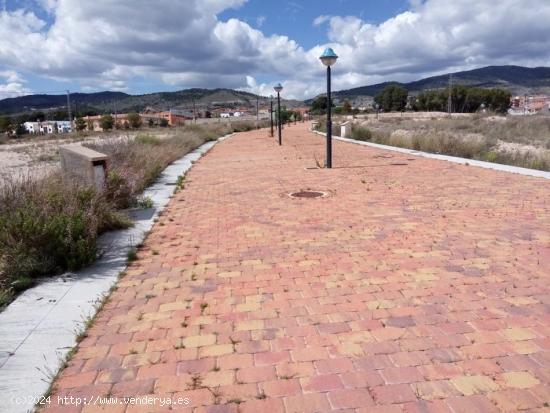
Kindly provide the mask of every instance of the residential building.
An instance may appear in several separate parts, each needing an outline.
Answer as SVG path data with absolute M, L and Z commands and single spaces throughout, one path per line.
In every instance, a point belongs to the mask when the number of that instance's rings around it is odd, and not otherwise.
M 24 122 L 23 126 L 27 133 L 33 134 L 37 134 L 40 133 L 40 122 Z
M 24 122 L 23 126 L 27 133 L 34 134 L 44 134 L 63 133 L 67 133 L 72 131 L 71 121 L 44 121 L 40 122 L 36 122 Z

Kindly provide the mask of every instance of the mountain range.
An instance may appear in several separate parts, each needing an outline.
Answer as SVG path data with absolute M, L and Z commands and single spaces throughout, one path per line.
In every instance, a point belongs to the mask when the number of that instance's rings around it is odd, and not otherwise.
M 73 111 L 76 105 L 79 112 L 84 113 L 88 111 L 100 113 L 117 111 L 120 113 L 132 111 L 140 111 L 149 106 L 162 111 L 178 106 L 190 108 L 195 105 L 199 108 L 217 106 L 244 106 L 255 108 L 257 99 L 263 102 L 266 98 L 247 92 L 229 89 L 206 89 L 195 88 L 172 92 L 162 92 L 137 95 L 108 91 L 93 93 L 71 93 L 70 98 Z M 477 69 L 452 73 L 453 83 L 486 88 L 493 87 L 505 88 L 517 95 L 527 93 L 550 93 L 550 67 L 540 67 L 532 68 L 517 66 L 489 66 Z M 0 115 L 10 115 L 41 110 L 66 109 L 67 95 L 50 95 L 38 94 L 4 99 L 0 101 Z M 395 84 L 402 86 L 414 94 L 424 90 L 448 87 L 450 74 L 444 74 L 406 83 L 394 82 L 387 82 L 334 92 L 335 97 L 350 98 L 375 95 L 388 85 Z M 300 106 L 305 102 L 294 100 L 283 100 L 284 104 L 290 107 Z M 309 99 L 304 103 L 310 104 L 313 99 Z
M 176 107 L 184 107 L 190 110 L 194 104 L 197 109 L 204 109 L 215 106 L 234 107 L 248 107 L 255 108 L 257 99 L 264 102 L 267 98 L 247 92 L 229 89 L 206 89 L 195 88 L 172 92 L 162 92 L 138 95 L 132 95 L 121 92 L 114 92 L 108 91 L 92 93 L 70 93 L 71 109 L 77 108 L 79 113 L 93 112 L 102 113 L 115 111 L 122 113 L 133 111 L 141 111 L 148 107 L 160 110 L 166 110 Z M 41 94 L 17 97 L 0 100 L 0 115 L 11 115 L 39 110 L 45 111 L 61 109 L 66 111 L 67 95 L 45 95 Z M 290 100 L 284 100 L 285 104 L 291 108 L 302 102 Z
M 550 67 L 540 67 L 532 68 L 508 65 L 509 66 L 489 66 L 472 70 L 452 73 L 452 80 L 454 84 L 460 84 L 473 87 L 488 88 L 497 87 L 507 89 L 513 94 L 518 95 L 526 93 L 550 93 Z M 363 96 L 374 96 L 387 86 L 393 84 L 400 85 L 413 94 L 426 90 L 444 88 L 448 87 L 451 73 L 442 75 L 434 76 L 406 83 L 396 82 L 387 82 L 335 92 L 335 96 L 343 98 Z

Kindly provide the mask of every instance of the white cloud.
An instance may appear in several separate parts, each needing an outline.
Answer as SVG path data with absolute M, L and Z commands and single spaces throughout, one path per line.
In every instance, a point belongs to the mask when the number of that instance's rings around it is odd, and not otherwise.
M 25 81 L 18 73 L 12 70 L 5 70 L 0 72 L 0 99 L 15 97 L 32 93 L 30 89 L 24 86 Z
M 319 26 L 329 21 L 331 21 L 330 20 L 332 16 L 326 15 L 320 15 L 314 19 L 313 24 L 315 26 Z
M 410 9 L 379 24 L 369 23 L 355 16 L 319 16 L 312 22 L 316 26 L 327 24 L 328 44 L 320 44 L 307 50 L 294 40 L 282 35 L 267 36 L 260 29 L 265 16 L 258 17 L 255 28 L 237 18 L 221 22 L 216 15 L 224 10 L 241 6 L 246 0 L 171 0 L 120 2 L 101 0 L 86 2 L 78 0 L 36 0 L 51 17 L 52 23 L 47 23 L 28 10 L 0 11 L 0 70 L 25 71 L 57 79 L 70 79 L 89 89 L 112 88 L 124 90 L 132 79 L 139 77 L 156 79 L 175 87 L 235 87 L 271 94 L 271 85 L 256 83 L 257 78 L 281 79 L 286 97 L 308 98 L 324 89 L 324 68 L 317 59 L 325 47 L 332 46 L 340 57 L 333 71 L 334 89 L 348 88 L 386 80 L 410 80 L 451 70 L 469 69 L 491 64 L 547 65 L 550 60 L 550 28 L 550 2 L 546 0 L 501 0 L 498 4 L 491 0 L 462 0 L 458 2 L 443 0 L 409 0 Z M 285 2 L 289 13 L 299 11 L 302 6 L 296 2 Z M 19 79 L 5 84 L 19 85 L 19 90 L 25 86 Z

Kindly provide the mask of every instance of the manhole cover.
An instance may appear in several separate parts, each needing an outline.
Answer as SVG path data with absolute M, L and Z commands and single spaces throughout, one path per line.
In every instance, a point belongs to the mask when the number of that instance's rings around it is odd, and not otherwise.
M 317 198 L 326 197 L 329 195 L 325 192 L 319 191 L 303 190 L 301 191 L 293 192 L 289 194 L 290 197 L 295 198 Z

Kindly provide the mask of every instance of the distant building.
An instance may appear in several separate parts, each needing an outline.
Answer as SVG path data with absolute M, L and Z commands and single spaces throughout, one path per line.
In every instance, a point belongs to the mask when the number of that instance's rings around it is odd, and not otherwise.
M 42 122 L 24 122 L 23 126 L 27 133 L 34 134 L 44 134 L 63 133 L 67 133 L 72 131 L 71 121 L 44 121 Z
M 154 124 L 159 124 L 161 119 L 165 119 L 170 126 L 179 126 L 184 125 L 186 120 L 193 118 L 192 113 L 188 111 L 180 110 L 173 109 L 169 111 L 156 111 L 150 108 L 146 108 L 140 115 L 144 123 L 149 123 L 149 120 L 152 120 Z
M 546 95 L 525 95 L 521 96 L 516 96 L 511 98 L 509 114 L 514 115 L 523 115 L 534 114 L 538 113 L 542 111 L 550 110 L 550 96 Z
M 40 133 L 40 122 L 24 122 L 23 126 L 26 132 L 32 134 L 36 134 Z
M 67 133 L 72 132 L 72 122 L 70 121 L 57 121 L 57 129 L 58 133 Z

